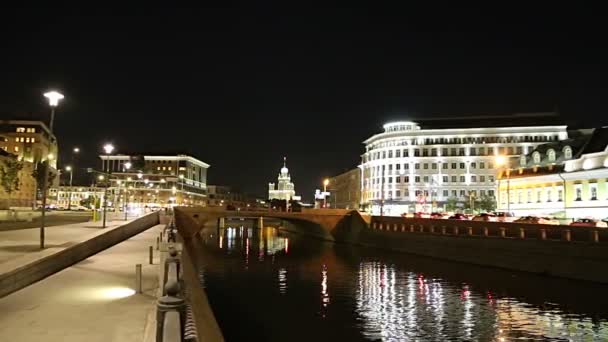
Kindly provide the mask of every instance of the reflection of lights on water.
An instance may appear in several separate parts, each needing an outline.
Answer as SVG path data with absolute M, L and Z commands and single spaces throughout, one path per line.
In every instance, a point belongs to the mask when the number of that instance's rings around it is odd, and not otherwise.
M 220 235 L 219 238 L 219 248 L 222 249 L 223 247 L 223 236 Z
M 278 277 L 279 291 L 281 294 L 285 294 L 287 289 L 287 270 L 284 268 L 282 268 L 278 270 Z
M 284 246 L 285 244 L 284 250 L 287 255 L 289 251 L 289 240 L 290 239 L 286 238 L 284 240 Z
M 327 269 L 326 265 L 323 265 L 323 268 L 321 273 L 322 277 L 321 286 L 321 290 L 322 304 L 325 308 L 330 303 L 330 299 L 329 296 L 327 283 L 328 279 L 327 274 Z
M 461 298 L 464 302 L 463 306 L 464 312 L 463 318 L 461 322 L 463 326 L 465 334 L 465 339 L 471 339 L 472 330 L 474 326 L 474 322 L 473 322 L 471 310 L 474 305 L 470 295 L 470 291 L 467 284 L 463 289 Z

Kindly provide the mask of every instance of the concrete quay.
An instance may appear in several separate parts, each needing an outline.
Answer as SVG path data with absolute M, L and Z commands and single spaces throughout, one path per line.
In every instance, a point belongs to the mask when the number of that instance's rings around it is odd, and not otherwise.
M 157 225 L 29 286 L 0 299 L 0 341 L 154 341 L 154 318 L 158 279 L 159 252 L 154 249 L 154 264 L 149 266 L 149 246 L 154 246 L 158 236 L 164 225 Z M 143 294 L 135 294 L 135 264 L 142 264 Z

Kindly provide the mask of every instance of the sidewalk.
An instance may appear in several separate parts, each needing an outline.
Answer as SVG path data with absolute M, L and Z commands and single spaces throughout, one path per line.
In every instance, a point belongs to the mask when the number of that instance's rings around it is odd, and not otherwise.
M 149 314 L 153 315 L 156 299 L 156 289 L 158 285 L 158 274 L 159 252 L 154 250 L 155 261 L 153 266 L 148 264 L 148 247 L 154 245 L 158 236 L 164 225 L 158 225 L 146 231 L 24 289 L 0 299 L 0 341 L 143 341 Z M 135 278 L 135 266 L 142 263 L 143 273 L 143 294 L 134 294 Z M 152 332 L 154 327 L 148 327 L 148 335 Z
M 29 228 L 25 229 L 0 231 L 0 264 L 13 260 L 27 254 L 40 252 L 39 243 L 40 228 Z M 48 227 L 45 228 L 45 248 L 60 247 L 67 247 L 71 245 L 71 242 L 93 233 L 101 229 L 101 222 L 88 221 L 80 223 Z M 115 227 L 124 223 L 127 221 L 121 220 L 107 222 L 107 227 Z

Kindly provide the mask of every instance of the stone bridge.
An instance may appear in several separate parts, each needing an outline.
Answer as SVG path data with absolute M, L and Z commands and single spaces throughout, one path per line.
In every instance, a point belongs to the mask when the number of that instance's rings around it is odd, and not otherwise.
M 222 208 L 202 207 L 174 207 L 176 224 L 180 234 L 183 238 L 188 239 L 194 237 L 207 223 L 218 222 L 222 226 L 226 218 L 241 218 L 256 219 L 259 226 L 263 226 L 264 218 L 279 219 L 297 225 L 297 232 L 315 236 L 323 239 L 344 241 L 349 240 L 354 231 L 358 231 L 369 222 L 356 211 L 339 209 L 305 209 L 301 212 L 259 211 L 229 211 Z

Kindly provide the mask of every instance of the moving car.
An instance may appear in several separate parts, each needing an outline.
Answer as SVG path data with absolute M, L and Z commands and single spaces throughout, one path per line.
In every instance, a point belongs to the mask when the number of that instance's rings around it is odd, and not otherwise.
M 469 216 L 468 218 L 466 215 L 459 213 L 457 213 L 449 217 L 449 219 L 456 220 L 469 220 Z
M 596 227 L 607 228 L 608 226 L 607 222 L 592 219 L 584 218 L 583 219 L 579 219 L 569 224 L 571 226 L 592 227 Z
M 545 217 L 525 216 L 513 221 L 515 223 L 537 224 L 557 225 L 559 225 L 559 221 L 549 218 Z
M 497 221 L 497 217 L 491 214 L 487 213 L 484 213 L 477 215 L 472 218 L 473 221 L 478 221 L 493 222 Z

